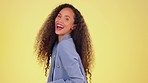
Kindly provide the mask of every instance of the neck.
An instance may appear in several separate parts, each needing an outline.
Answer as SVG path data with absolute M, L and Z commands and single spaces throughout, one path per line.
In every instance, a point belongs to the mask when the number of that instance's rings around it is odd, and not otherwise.
M 65 36 L 69 34 L 64 34 L 66 35 L 58 35 L 58 42 L 60 42 L 63 38 Z
M 64 36 L 65 35 L 59 35 L 58 38 L 58 42 L 60 42 Z

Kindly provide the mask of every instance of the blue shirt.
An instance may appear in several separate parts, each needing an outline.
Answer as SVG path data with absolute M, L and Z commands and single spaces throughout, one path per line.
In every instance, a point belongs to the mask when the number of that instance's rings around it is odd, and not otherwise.
M 65 35 L 60 42 L 55 44 L 52 52 L 52 58 L 51 62 L 49 75 L 48 78 L 48 82 L 46 83 L 87 83 L 86 78 L 86 77 L 82 63 L 79 55 L 76 51 L 75 45 L 74 44 L 73 39 L 72 39 L 70 34 L 66 35 Z

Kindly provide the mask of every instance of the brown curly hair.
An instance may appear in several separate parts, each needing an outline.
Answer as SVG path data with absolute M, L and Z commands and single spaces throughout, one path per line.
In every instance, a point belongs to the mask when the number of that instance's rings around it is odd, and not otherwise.
M 52 55 L 52 53 L 53 47 L 56 41 L 58 41 L 58 35 L 55 34 L 55 19 L 59 12 L 64 8 L 71 8 L 75 15 L 74 20 L 74 24 L 76 24 L 77 25 L 75 29 L 71 32 L 71 35 L 73 39 L 74 43 L 76 47 L 76 51 L 77 51 L 82 61 L 83 66 L 85 71 L 87 80 L 89 76 L 89 80 L 91 83 L 91 79 L 92 75 L 91 70 L 93 58 L 92 46 L 89 32 L 86 24 L 84 20 L 82 15 L 81 14 L 75 7 L 70 4 L 63 4 L 61 5 L 60 5 L 54 9 L 45 22 L 39 32 L 36 39 L 35 46 L 35 50 L 37 54 L 37 56 L 39 63 L 44 64 L 45 71 L 45 75 L 47 75 L 47 70 L 49 69 L 50 59 Z

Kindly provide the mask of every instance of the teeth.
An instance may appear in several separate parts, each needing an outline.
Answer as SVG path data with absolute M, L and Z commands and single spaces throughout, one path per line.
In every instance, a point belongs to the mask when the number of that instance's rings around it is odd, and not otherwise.
M 64 27 L 61 25 L 56 25 L 59 27 Z

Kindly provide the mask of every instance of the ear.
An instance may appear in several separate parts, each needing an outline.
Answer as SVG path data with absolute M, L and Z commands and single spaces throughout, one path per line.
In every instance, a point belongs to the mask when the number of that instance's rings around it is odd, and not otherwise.
M 75 23 L 71 29 L 72 30 L 74 30 L 75 29 L 77 25 Z

